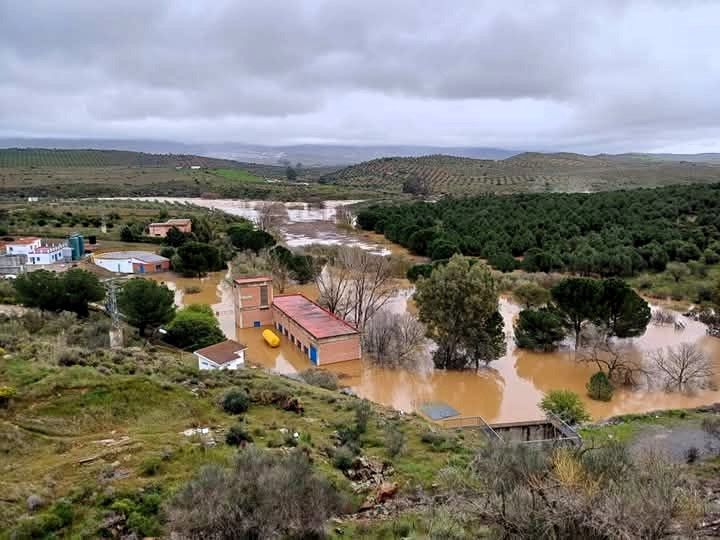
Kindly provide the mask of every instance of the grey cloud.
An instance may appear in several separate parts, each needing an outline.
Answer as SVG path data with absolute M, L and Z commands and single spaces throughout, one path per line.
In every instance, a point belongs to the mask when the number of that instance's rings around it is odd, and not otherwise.
M 0 134 L 186 138 L 190 140 L 238 140 L 267 143 L 322 142 L 504 145 L 517 148 L 572 148 L 589 151 L 644 150 L 702 141 L 703 148 L 720 134 L 720 70 L 717 66 L 715 29 L 720 19 L 720 6 L 712 2 L 613 1 L 604 3 L 581 3 L 568 0 L 499 2 L 472 0 L 442 3 L 433 1 L 238 1 L 198 2 L 170 0 L 80 1 L 0 0 Z

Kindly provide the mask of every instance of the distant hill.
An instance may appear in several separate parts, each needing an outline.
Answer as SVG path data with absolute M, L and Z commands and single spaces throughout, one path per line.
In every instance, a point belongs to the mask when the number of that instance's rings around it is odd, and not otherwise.
M 720 165 L 656 159 L 640 159 L 635 155 L 616 156 L 606 155 L 590 156 L 572 153 L 547 153 L 528 152 L 500 160 L 486 160 L 463 158 L 445 155 L 435 155 L 408 158 L 400 157 L 376 159 L 341 169 L 320 177 L 320 183 L 352 186 L 356 188 L 380 190 L 389 193 L 400 192 L 405 181 L 411 178 L 418 179 L 430 187 L 431 195 L 461 195 L 488 192 L 502 193 L 555 191 L 566 192 L 599 191 L 617 189 L 720 181 Z
M 502 159 L 518 153 L 503 149 L 479 147 L 447 147 L 404 145 L 343 145 L 321 144 L 281 145 L 262 145 L 231 142 L 221 143 L 184 143 L 171 141 L 131 139 L 75 139 L 53 138 L 0 138 L 0 148 L 23 148 L 119 150 L 158 154 L 173 154 L 194 155 L 261 164 L 284 165 L 302 163 L 304 167 L 313 167 L 344 166 L 390 155 L 413 157 L 440 153 L 462 157 L 489 159 Z
M 72 149 L 16 148 L 0 149 L 0 167 L 6 168 L 17 167 L 103 167 L 116 166 L 139 167 L 189 167 L 194 166 L 218 168 L 234 168 L 242 165 L 235 161 L 192 155 L 160 154 L 118 150 Z

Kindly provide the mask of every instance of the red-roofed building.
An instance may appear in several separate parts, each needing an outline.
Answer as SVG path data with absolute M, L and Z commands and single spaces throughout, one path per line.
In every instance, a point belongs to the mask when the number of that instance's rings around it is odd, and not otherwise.
M 300 294 L 281 295 L 273 297 L 272 280 L 270 276 L 259 276 L 234 280 L 236 322 L 239 327 L 243 328 L 273 325 L 279 334 L 303 352 L 313 364 L 318 365 L 358 359 L 361 355 L 360 332 L 353 326 Z

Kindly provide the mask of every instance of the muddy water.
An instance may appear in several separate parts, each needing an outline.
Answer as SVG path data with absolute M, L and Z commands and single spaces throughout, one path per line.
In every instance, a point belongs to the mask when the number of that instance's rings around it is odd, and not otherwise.
M 441 371 L 414 372 L 376 367 L 367 359 L 341 363 L 326 367 L 338 375 L 343 383 L 363 397 L 409 412 L 426 402 L 445 402 L 467 416 L 481 415 L 490 422 L 524 420 L 543 417 L 536 405 L 546 391 L 563 388 L 573 390 L 582 396 L 592 416 L 597 419 L 614 415 L 670 408 L 687 408 L 720 401 L 720 391 L 700 391 L 690 396 L 660 391 L 617 389 L 611 402 L 597 402 L 586 397 L 585 385 L 597 367 L 576 362 L 571 347 L 566 347 L 555 353 L 534 353 L 515 348 L 512 337 L 512 324 L 520 308 L 506 298 L 500 304 L 506 327 L 507 354 L 487 368 L 476 371 Z M 311 368 L 310 361 L 284 340 L 277 349 L 269 348 L 261 338 L 261 329 L 235 329 L 231 288 L 224 273 L 214 273 L 203 279 L 182 278 L 170 273 L 152 276 L 175 290 L 176 304 L 205 303 L 213 307 L 227 336 L 247 344 L 249 362 L 287 374 Z M 288 219 L 283 226 L 283 233 L 288 240 L 359 245 L 379 253 L 397 252 L 386 240 L 370 235 L 359 235 L 350 231 L 338 231 L 333 222 L 335 203 L 331 202 L 322 208 L 287 203 Z M 635 355 L 684 342 L 696 343 L 711 356 L 716 367 L 716 387 L 720 387 L 720 339 L 707 337 L 703 324 L 678 316 L 687 325 L 683 330 L 651 325 L 643 336 L 630 341 L 629 353 Z M 261 202 L 182 199 L 195 204 L 214 207 L 251 218 Z M 414 311 L 409 284 L 404 283 L 387 307 L 395 312 Z M 289 288 L 284 292 L 302 292 L 313 300 L 318 296 L 314 284 Z M 199 292 L 187 292 L 189 287 L 198 288 Z
M 518 305 L 502 298 L 500 305 L 505 322 L 508 349 L 506 355 L 486 368 L 475 371 L 441 371 L 417 372 L 376 367 L 367 359 L 326 366 L 360 396 L 409 412 L 426 402 L 445 402 L 466 416 L 482 415 L 489 422 L 523 420 L 543 417 L 536 405 L 546 391 L 562 388 L 570 389 L 584 397 L 587 380 L 596 370 L 595 366 L 576 363 L 571 347 L 566 347 L 555 353 L 534 353 L 515 348 L 511 335 L 512 324 L 520 309 Z M 311 367 L 310 361 L 284 339 L 277 349 L 267 347 L 261 336 L 261 329 L 235 329 L 231 288 L 224 273 L 214 273 L 205 278 L 182 278 L 170 273 L 152 276 L 175 290 L 177 304 L 206 303 L 212 306 L 226 335 L 248 345 L 248 361 L 284 373 L 295 373 Z M 705 390 L 690 396 L 660 391 L 640 391 L 621 388 L 617 390 L 611 402 L 605 403 L 583 398 L 592 416 L 597 419 L 619 414 L 669 408 L 687 408 L 720 401 L 720 392 Z M 696 343 L 712 357 L 717 367 L 716 385 L 720 386 L 720 340 L 706 336 L 703 324 L 679 316 L 687 327 L 680 332 L 668 327 L 650 325 L 645 335 L 630 341 L 632 355 L 686 342 Z M 399 313 L 407 309 L 412 290 L 406 287 L 400 289 L 387 307 Z M 314 299 L 318 296 L 314 285 L 289 287 L 286 292 L 301 292 Z M 185 292 L 188 287 L 199 287 L 200 293 Z

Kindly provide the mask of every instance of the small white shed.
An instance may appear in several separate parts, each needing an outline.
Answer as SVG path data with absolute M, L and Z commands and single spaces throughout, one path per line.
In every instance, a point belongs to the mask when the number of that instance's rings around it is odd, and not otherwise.
M 226 341 L 197 350 L 194 353 L 198 360 L 198 369 L 203 370 L 214 370 L 218 369 L 225 370 L 235 370 L 244 366 L 245 360 L 245 352 L 247 346 L 232 340 L 226 340 Z

